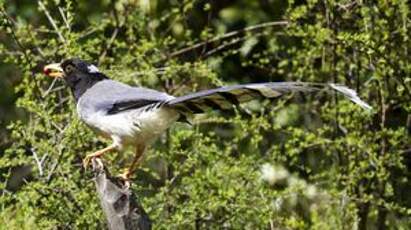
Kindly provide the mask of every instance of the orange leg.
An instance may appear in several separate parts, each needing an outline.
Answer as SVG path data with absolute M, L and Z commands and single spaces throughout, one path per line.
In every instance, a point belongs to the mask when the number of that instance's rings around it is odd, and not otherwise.
M 128 168 L 125 169 L 123 173 L 118 176 L 126 181 L 129 181 L 130 177 L 134 172 L 137 168 L 143 158 L 143 154 L 145 149 L 145 147 L 139 146 L 137 146 L 134 158 L 131 164 Z
M 115 149 L 117 146 L 114 144 L 111 145 L 105 148 L 95 152 L 87 155 L 83 160 L 83 167 L 86 168 L 87 168 L 93 158 L 99 157 L 103 155 L 105 153 Z

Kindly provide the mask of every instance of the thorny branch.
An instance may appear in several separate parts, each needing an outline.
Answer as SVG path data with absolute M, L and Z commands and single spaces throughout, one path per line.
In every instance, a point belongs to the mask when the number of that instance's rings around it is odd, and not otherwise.
M 115 1 L 111 1 L 111 4 L 116 26 L 107 44 L 99 58 L 98 63 L 99 66 L 106 56 L 108 51 L 112 46 L 119 32 L 121 27 L 123 26 L 123 22 L 120 22 L 118 15 L 118 13 L 115 7 Z
M 285 26 L 289 25 L 289 21 L 274 21 L 272 22 L 268 22 L 255 25 L 243 28 L 243 29 L 232 31 L 216 37 L 193 45 L 176 51 L 169 54 L 167 58 L 175 57 L 180 55 L 197 49 L 212 43 L 216 42 L 239 35 L 246 32 L 249 32 L 257 30 L 264 28 L 276 26 Z
M 211 50 L 204 54 L 202 58 L 206 58 L 213 55 L 214 54 L 222 50 L 223 50 L 228 47 L 238 43 L 247 39 L 247 37 L 244 37 L 240 38 L 236 38 L 231 41 L 228 42 L 220 45 L 217 47 Z M 263 35 L 262 33 L 259 33 L 254 35 L 255 37 L 259 37 Z
M 4 8 L 0 7 L 0 12 L 2 16 L 7 24 L 6 27 L 9 27 L 12 38 L 15 42 L 19 48 L 24 57 L 25 60 L 26 58 L 26 62 L 30 64 L 31 62 L 31 60 L 27 53 L 26 52 L 25 53 L 26 49 L 17 37 L 13 27 L 15 23 L 15 22 L 7 13 Z
M 119 30 L 119 29 L 120 28 L 116 27 L 109 41 L 108 42 L 106 47 L 102 53 L 99 58 L 98 64 L 99 66 L 104 59 L 107 54 L 108 51 L 111 47 L 114 41 L 118 34 Z
M 58 7 L 59 11 L 60 14 L 65 24 L 66 28 L 70 31 L 71 29 L 70 25 L 65 14 L 64 13 L 63 9 L 60 7 Z
M 61 33 L 54 20 L 51 16 L 49 12 L 42 1 L 38 1 L 38 4 L 41 10 L 44 11 L 45 14 L 50 23 L 58 35 L 59 39 L 62 43 L 66 43 L 66 40 Z
M 37 165 L 39 171 L 39 175 L 42 176 L 43 176 L 44 171 L 43 170 L 43 164 L 45 159 L 47 155 L 45 154 L 40 160 L 35 150 L 31 148 L 30 150 L 33 155 L 33 157 Z

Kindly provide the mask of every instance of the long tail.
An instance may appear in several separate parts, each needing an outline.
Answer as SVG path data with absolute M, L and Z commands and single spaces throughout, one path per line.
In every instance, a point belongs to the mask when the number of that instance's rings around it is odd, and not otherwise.
M 175 98 L 167 102 L 166 104 L 179 110 L 183 113 L 202 113 L 209 110 L 228 110 L 232 108 L 233 104 L 237 105 L 241 103 L 256 99 L 266 98 L 273 99 L 278 98 L 285 94 L 295 92 L 313 92 L 322 90 L 335 91 L 339 93 L 366 110 L 371 110 L 372 107 L 360 99 L 355 91 L 343 85 L 317 83 L 295 82 L 272 82 L 268 83 L 261 83 L 238 85 L 229 86 L 208 90 L 198 92 Z

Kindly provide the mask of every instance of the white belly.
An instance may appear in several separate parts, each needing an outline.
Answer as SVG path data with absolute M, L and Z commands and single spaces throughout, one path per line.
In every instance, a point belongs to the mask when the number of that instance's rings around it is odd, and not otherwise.
M 106 136 L 110 136 L 120 147 L 131 145 L 144 145 L 146 146 L 155 140 L 159 136 L 173 123 L 178 119 L 179 115 L 174 109 L 161 107 L 163 108 L 153 109 L 146 111 L 143 109 L 133 110 L 122 112 L 112 115 L 108 115 L 104 113 L 98 113 L 82 118 L 87 124 L 101 132 Z

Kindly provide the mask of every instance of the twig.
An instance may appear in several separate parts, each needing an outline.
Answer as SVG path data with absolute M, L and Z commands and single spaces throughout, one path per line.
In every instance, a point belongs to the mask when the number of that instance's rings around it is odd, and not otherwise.
M 60 85 L 62 86 L 58 86 L 52 89 L 51 89 L 49 93 L 52 93 L 64 90 L 67 88 L 65 85 Z
M 277 26 L 284 26 L 289 25 L 289 21 L 275 21 L 271 22 L 268 22 L 259 24 L 252 26 L 247 27 L 242 29 L 233 31 L 216 37 L 212 39 L 198 43 L 193 45 L 179 50 L 172 53 L 168 55 L 168 58 L 178 56 L 187 52 L 197 49 L 201 47 L 209 44 L 215 42 L 235 36 L 239 35 L 239 34 L 256 30 L 263 28 Z
M 62 8 L 60 7 L 58 7 L 60 14 L 68 30 L 70 31 L 71 29 L 66 16 L 65 16 Z
M 60 107 L 62 105 L 66 102 L 70 100 L 71 96 L 69 94 L 69 96 L 62 98 L 60 98 L 59 102 L 53 107 L 57 108 Z
M 119 29 L 120 28 L 116 27 L 109 41 L 108 42 L 106 47 L 103 52 L 100 56 L 99 59 L 98 64 L 99 66 L 105 57 L 107 53 L 107 52 L 111 47 L 114 41 L 118 34 L 119 30 Z
M 210 10 L 208 13 L 207 19 L 207 23 L 206 28 L 208 28 L 210 24 L 211 19 L 212 15 Z M 202 55 L 201 54 L 200 58 L 204 58 L 201 56 L 206 52 L 207 47 L 208 46 L 204 45 L 202 50 L 201 53 Z M 209 36 L 206 36 L 206 44 L 208 44 L 209 40 Z M 208 30 L 207 33 L 208 35 Z
M 222 44 L 219 46 L 209 51 L 202 56 L 202 58 L 206 58 L 226 48 L 242 41 L 246 40 L 249 37 L 243 37 L 241 38 L 236 38 L 229 42 Z M 259 33 L 254 35 L 255 37 L 259 37 L 263 35 L 263 33 Z
M 120 23 L 119 16 L 118 18 L 118 13 L 116 9 L 116 2 L 115 0 L 111 0 L 110 2 L 111 8 L 112 6 L 112 11 L 114 16 L 115 22 L 115 24 L 117 28 L 121 26 Z
M 62 134 L 66 131 L 64 130 L 69 126 L 65 126 L 64 128 L 62 128 L 57 124 L 53 121 L 50 121 L 50 124 L 60 132 L 60 134 Z
M 167 69 L 170 69 L 170 67 L 169 67 L 165 66 L 167 67 L 162 67 L 156 68 L 152 70 L 148 70 L 135 72 L 131 73 L 130 76 L 135 77 L 143 75 L 148 75 L 146 74 L 153 73 L 159 75 L 161 75 L 165 73 Z
M 79 36 L 77 40 L 83 39 L 84 38 L 96 32 L 97 31 L 99 30 L 97 29 L 93 27 L 94 28 L 87 29 L 87 31 L 86 31 L 82 34 Z
M 42 98 L 45 98 L 51 91 L 54 87 L 54 86 L 58 79 L 56 78 L 54 78 L 52 82 L 46 91 L 42 96 Z
M 13 27 L 16 23 L 7 13 L 4 8 L 0 8 L 0 11 L 6 20 L 11 32 L 12 37 L 23 54 L 23 56 L 26 60 L 27 64 L 28 62 L 30 67 L 31 67 L 31 60 L 27 53 L 24 51 L 26 51 L 26 47 L 20 42 L 15 32 Z M 31 73 L 34 75 L 34 72 Z M 11 25 L 12 23 L 13 25 Z
M 48 184 L 50 183 L 52 178 L 53 178 L 54 173 L 58 166 L 63 155 L 63 148 L 61 147 L 60 146 L 59 151 L 58 157 L 52 166 L 51 170 L 50 170 L 46 179 L 46 183 Z
M 43 51 L 39 46 L 36 46 L 35 48 L 39 54 L 43 59 L 45 59 L 45 55 L 46 56 Z
M 11 51 L 5 50 L 2 54 L 4 55 L 5 53 L 5 56 L 21 56 L 23 53 L 20 51 Z
M 38 1 L 38 4 L 41 10 L 44 11 L 45 14 L 50 23 L 58 35 L 59 38 L 61 42 L 65 43 L 66 41 L 65 39 L 58 28 L 54 20 L 51 16 L 49 12 L 46 8 L 43 2 L 42 1 Z
M 344 10 L 346 11 L 350 10 L 357 5 L 357 2 L 356 1 L 352 1 L 352 2 L 345 4 L 337 4 L 339 8 Z
M 53 30 L 45 28 L 36 28 L 32 30 L 38 33 L 54 34 L 55 34 L 57 33 Z
M 237 37 L 230 41 L 222 44 L 211 50 L 206 53 L 201 57 L 203 58 L 207 58 L 209 56 L 213 55 L 213 54 L 218 52 L 228 47 L 245 40 L 247 39 L 247 37 L 243 37 L 239 38 Z
M 32 147 L 30 150 L 33 155 L 33 156 L 35 160 L 39 171 L 39 175 L 42 176 L 43 176 L 43 168 L 42 164 L 44 157 L 44 155 L 41 161 L 40 159 L 39 159 L 36 152 Z
M 104 50 L 100 56 L 98 62 L 98 64 L 99 66 L 104 59 L 107 54 L 107 52 L 111 47 L 114 41 L 118 34 L 120 27 L 122 27 L 123 23 L 120 22 L 118 15 L 118 13 L 115 6 L 115 1 L 112 0 L 110 3 L 111 4 L 114 17 L 115 21 L 115 29 L 113 33 Z

